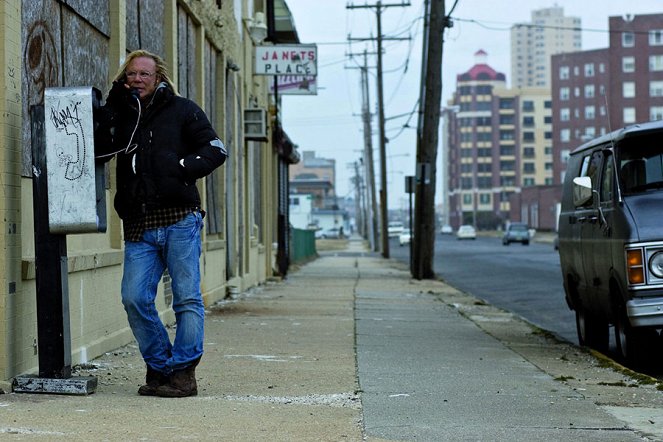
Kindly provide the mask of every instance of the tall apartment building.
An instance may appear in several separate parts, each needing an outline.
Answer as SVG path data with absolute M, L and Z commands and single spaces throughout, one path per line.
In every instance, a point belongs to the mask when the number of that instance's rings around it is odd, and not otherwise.
M 544 88 L 506 88 L 506 75 L 496 71 L 486 63 L 486 52 L 480 51 L 475 54 L 477 63 L 468 71 L 457 76 L 457 86 L 449 107 L 444 111 L 447 119 L 445 142 L 448 149 L 448 211 L 449 221 L 452 225 L 473 224 L 480 228 L 496 228 L 510 219 L 510 197 L 524 187 L 552 183 L 552 158 L 551 103 L 548 90 Z
M 550 58 L 555 54 L 581 51 L 581 18 L 564 16 L 563 8 L 558 6 L 532 11 L 531 22 L 512 25 L 511 31 L 511 76 L 512 87 L 550 87 Z
M 663 14 L 645 15 L 609 18 L 609 48 L 558 55 L 552 57 L 552 98 L 555 111 L 553 115 L 554 183 L 563 182 L 568 154 L 575 148 L 594 137 L 630 124 L 663 119 Z
M 549 88 L 520 88 L 514 90 L 520 105 L 518 112 L 520 119 L 520 125 L 519 142 L 521 155 L 522 187 L 553 184 L 553 158 L 552 135 L 552 104 Z

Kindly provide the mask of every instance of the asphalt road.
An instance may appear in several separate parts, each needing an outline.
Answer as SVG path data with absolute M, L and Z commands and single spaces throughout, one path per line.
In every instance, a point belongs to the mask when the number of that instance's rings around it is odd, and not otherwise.
M 502 245 L 501 238 L 480 236 L 475 240 L 458 240 L 452 235 L 436 235 L 434 270 L 437 276 L 453 286 L 493 305 L 517 314 L 541 328 L 551 332 L 563 339 L 578 344 L 574 312 L 569 309 L 565 302 L 558 254 L 550 244 L 532 242 L 527 247 L 520 244 Z M 397 239 L 393 239 L 390 244 L 391 257 L 404 262 L 409 262 L 409 246 L 399 246 Z

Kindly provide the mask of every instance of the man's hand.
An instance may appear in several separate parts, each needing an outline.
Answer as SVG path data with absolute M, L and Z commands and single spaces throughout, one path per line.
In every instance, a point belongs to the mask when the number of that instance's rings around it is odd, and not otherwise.
M 114 81 L 111 89 L 106 100 L 107 104 L 113 107 L 117 107 L 126 102 L 127 99 L 130 95 L 130 91 L 131 89 L 129 85 L 122 81 Z

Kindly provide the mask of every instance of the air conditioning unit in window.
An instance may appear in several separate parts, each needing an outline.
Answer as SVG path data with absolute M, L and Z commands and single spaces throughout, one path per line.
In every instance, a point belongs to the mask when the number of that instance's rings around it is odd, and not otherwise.
M 265 109 L 255 108 L 244 110 L 244 136 L 246 140 L 263 141 L 268 141 L 267 128 L 267 114 Z

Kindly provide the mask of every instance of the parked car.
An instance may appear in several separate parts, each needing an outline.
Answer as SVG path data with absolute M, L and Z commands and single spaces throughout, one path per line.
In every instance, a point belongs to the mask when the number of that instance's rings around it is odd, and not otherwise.
M 389 222 L 388 225 L 388 237 L 397 237 L 403 232 L 404 228 L 404 224 L 401 222 Z
M 399 245 L 402 246 L 410 243 L 412 238 L 412 231 L 408 229 L 405 229 L 399 236 Z
M 473 226 L 469 225 L 461 225 L 457 231 L 456 236 L 458 240 L 465 239 L 470 239 L 475 240 L 476 238 L 476 232 Z
M 559 221 L 559 253 L 566 300 L 570 308 L 575 311 L 578 339 L 581 344 L 600 349 L 608 349 L 610 324 L 614 325 L 615 339 L 619 355 L 626 360 L 638 360 L 640 356 L 658 352 L 660 340 L 657 330 L 663 328 L 663 224 L 660 219 L 663 202 L 663 120 L 630 126 L 600 137 L 582 145 L 571 153 L 565 177 Z
M 449 225 L 443 225 L 441 228 L 441 234 L 452 234 L 453 232 L 453 230 L 451 226 Z
M 527 224 L 521 223 L 514 223 L 509 224 L 505 231 L 503 235 L 502 241 L 503 245 L 507 246 L 513 242 L 519 242 L 525 245 L 529 245 L 530 240 L 530 236 Z
M 316 231 L 315 235 L 316 239 L 336 239 L 341 238 L 341 232 L 340 228 L 329 228 L 327 229 L 323 229 Z

